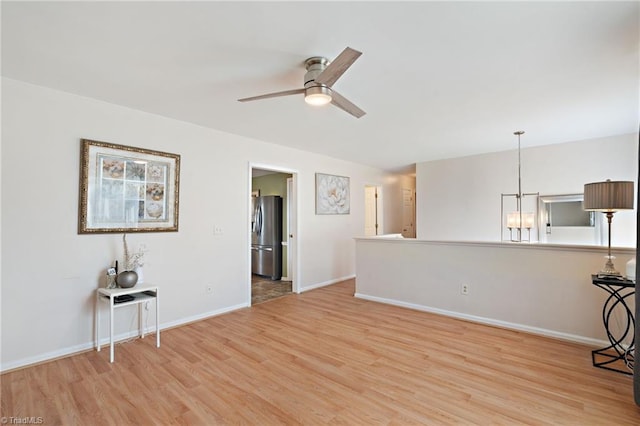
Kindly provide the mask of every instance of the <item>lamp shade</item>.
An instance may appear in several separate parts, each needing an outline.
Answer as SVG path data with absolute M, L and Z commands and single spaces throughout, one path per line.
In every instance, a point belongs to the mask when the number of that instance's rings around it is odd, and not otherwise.
M 526 213 L 522 212 L 513 212 L 507 214 L 507 228 L 526 228 L 528 229 L 533 228 L 535 221 L 535 217 L 534 213 L 528 212 Z M 524 225 L 520 226 L 520 220 L 521 216 L 523 224 Z
M 584 189 L 583 209 L 587 211 L 613 212 L 621 210 L 629 210 L 634 208 L 634 182 L 630 181 L 616 181 L 606 180 L 608 181 L 585 184 Z

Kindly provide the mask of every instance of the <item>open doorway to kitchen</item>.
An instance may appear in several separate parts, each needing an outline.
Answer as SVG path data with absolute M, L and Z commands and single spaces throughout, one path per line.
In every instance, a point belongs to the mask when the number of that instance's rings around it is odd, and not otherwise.
M 297 232 L 297 172 L 265 165 L 250 165 L 249 212 L 249 253 L 251 305 L 274 299 L 299 290 L 295 278 L 297 274 L 297 246 L 296 242 Z

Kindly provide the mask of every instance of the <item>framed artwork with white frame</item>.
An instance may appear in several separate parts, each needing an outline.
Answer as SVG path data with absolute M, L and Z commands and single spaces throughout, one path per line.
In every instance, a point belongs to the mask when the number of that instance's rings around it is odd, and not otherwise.
M 320 173 L 316 173 L 316 215 L 335 215 L 350 214 L 350 178 L 346 177 Z

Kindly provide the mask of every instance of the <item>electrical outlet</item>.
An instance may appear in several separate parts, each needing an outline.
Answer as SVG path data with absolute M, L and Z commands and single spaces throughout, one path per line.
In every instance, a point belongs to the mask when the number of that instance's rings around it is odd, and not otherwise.
M 214 235 L 221 235 L 223 234 L 223 230 L 222 227 L 216 225 L 215 227 L 214 225 Z
M 206 295 L 207 294 L 212 294 L 213 292 L 213 286 L 211 285 L 207 285 L 205 288 Z
M 468 295 L 469 293 L 470 288 L 469 284 L 463 283 L 462 282 L 460 290 L 462 295 Z

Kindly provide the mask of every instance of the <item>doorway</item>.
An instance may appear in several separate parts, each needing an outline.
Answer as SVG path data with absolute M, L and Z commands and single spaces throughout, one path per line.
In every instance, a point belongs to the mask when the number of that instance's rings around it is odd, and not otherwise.
M 416 213 L 415 190 L 410 188 L 402 188 L 402 236 L 406 238 L 416 238 L 416 232 L 415 221 Z
M 382 220 L 382 190 L 381 186 L 365 185 L 365 227 L 364 232 L 365 236 L 374 236 L 379 235 L 383 232 L 379 225 Z
M 299 292 L 296 280 L 298 263 L 296 238 L 297 234 L 297 171 L 265 165 L 250 164 L 249 171 L 248 221 L 249 233 L 249 273 L 250 305 L 257 304 L 295 292 Z

